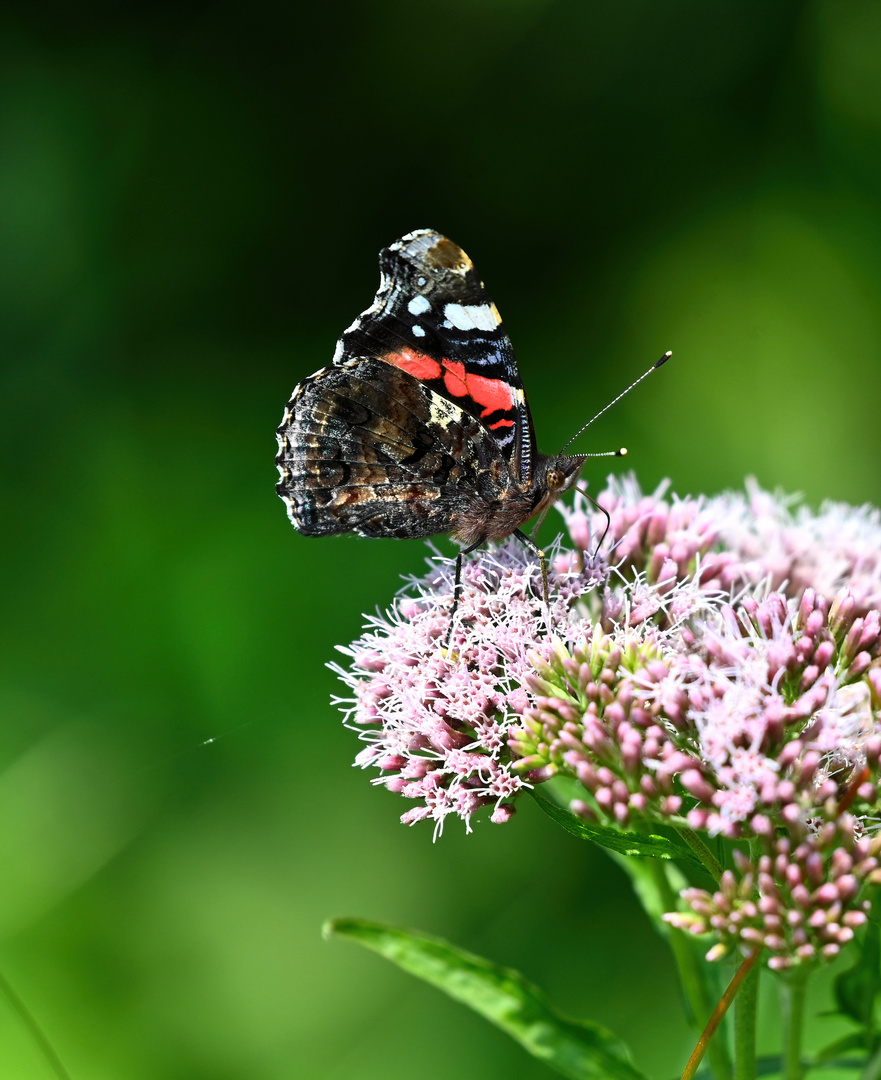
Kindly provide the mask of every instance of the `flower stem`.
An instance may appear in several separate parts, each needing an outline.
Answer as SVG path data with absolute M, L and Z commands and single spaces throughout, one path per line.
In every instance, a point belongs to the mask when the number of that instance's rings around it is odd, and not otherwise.
M 735 1002 L 734 1025 L 735 1053 L 735 1080 L 752 1080 L 756 1075 L 756 1023 L 761 967 L 753 962 L 753 958 L 748 958 L 746 962 L 751 965 L 747 973 Z M 756 956 L 759 950 L 755 950 Z
M 682 989 L 697 1025 L 706 1023 L 707 1017 L 712 1018 L 714 1002 L 709 990 L 706 970 L 695 950 L 693 941 L 681 930 L 670 927 L 669 941 L 677 967 Z M 706 1051 L 717 1080 L 731 1080 L 732 1068 L 727 1046 L 724 1039 L 714 1039 L 705 1046 L 695 1064 L 695 1069 Z M 664 910 L 673 911 L 676 906 L 676 895 L 671 886 L 662 860 L 650 859 L 650 864 Z M 723 1012 L 716 1025 L 722 1020 Z
M 681 1080 L 692 1080 L 705 1053 L 710 1052 L 712 1048 L 719 1040 L 713 1040 L 713 1036 L 721 1024 L 727 1011 L 744 981 L 750 973 L 763 947 L 757 945 L 741 964 L 713 1012 L 683 1073 Z M 752 1053 L 753 1057 L 753 1066 L 750 1072 L 741 1072 L 741 1063 L 738 1059 L 736 1073 L 737 1080 L 751 1080 L 755 1075 L 755 1052 L 753 1039 Z
M 797 970 L 781 980 L 781 996 L 783 1031 L 783 1069 L 781 1073 L 781 1080 L 801 1080 L 802 1074 L 801 1048 L 806 986 L 809 972 Z
M 684 826 L 679 826 L 676 831 L 695 854 L 715 882 L 719 882 L 723 872 L 723 867 L 697 833 Z

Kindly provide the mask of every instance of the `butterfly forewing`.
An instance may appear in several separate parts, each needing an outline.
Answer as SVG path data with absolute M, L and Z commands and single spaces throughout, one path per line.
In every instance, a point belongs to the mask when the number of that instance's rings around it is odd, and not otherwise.
M 420 230 L 404 237 L 380 252 L 381 285 L 372 305 L 342 334 L 333 362 L 340 365 L 358 357 L 376 357 L 406 373 L 477 420 L 488 431 L 517 482 L 528 486 L 535 456 L 533 429 L 514 353 L 497 310 L 469 257 L 456 245 L 433 230 Z

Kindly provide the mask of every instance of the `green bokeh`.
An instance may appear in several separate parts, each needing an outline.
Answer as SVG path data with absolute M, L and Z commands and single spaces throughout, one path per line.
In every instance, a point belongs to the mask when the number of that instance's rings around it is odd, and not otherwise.
M 455 824 L 432 846 L 429 827 L 401 828 L 402 803 L 349 766 L 358 745 L 327 703 L 336 683 L 323 666 L 427 554 L 420 543 L 308 540 L 294 534 L 274 493 L 274 430 L 293 384 L 328 361 L 337 335 L 374 295 L 377 249 L 412 228 L 437 227 L 467 248 L 491 287 L 517 348 L 543 450 L 551 451 L 668 347 L 675 360 L 597 424 L 578 449 L 626 446 L 646 487 L 669 475 L 680 492 L 719 491 L 754 473 L 764 486 L 804 491 L 809 500 L 881 501 L 879 403 L 881 365 L 881 9 L 870 0 L 799 3 L 605 0 L 390 0 L 300 7 L 259 1 L 176 8 L 6 4 L 0 17 L 0 396 L 6 580 L 0 672 L 0 968 L 42 1023 L 72 1075 L 93 1080 L 527 1078 L 549 1075 L 495 1030 L 368 955 L 319 937 L 325 917 L 355 915 L 413 925 L 524 971 L 563 1008 L 614 1027 L 656 1076 L 678 1073 L 690 1048 L 670 962 L 609 861 L 560 832 L 530 804 L 505 828 L 480 823 L 469 838 Z M 0 1002 L 0 1076 L 38 1080 L 51 1075 L 7 1007 Z M 832 1022 L 820 1020 L 810 1038 L 831 1039 Z

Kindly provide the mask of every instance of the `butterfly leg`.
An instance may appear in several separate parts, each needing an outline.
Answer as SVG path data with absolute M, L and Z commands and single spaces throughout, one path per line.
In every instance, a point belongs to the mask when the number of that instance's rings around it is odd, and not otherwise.
M 531 532 L 531 537 L 534 543 L 536 543 L 538 534 L 541 527 L 550 510 L 550 505 L 548 505 L 540 514 L 534 527 Z
M 514 531 L 513 535 L 539 558 L 541 570 L 542 588 L 542 595 L 546 608 L 549 604 L 549 592 L 547 562 L 546 554 L 533 540 L 518 529 Z
M 484 541 L 479 541 L 470 546 L 459 551 L 457 555 L 454 581 L 453 600 L 450 611 L 450 619 L 448 631 L 444 647 L 448 650 L 451 643 L 455 615 L 458 605 L 462 589 L 461 580 L 461 574 L 463 562 L 463 557 L 471 553 L 481 546 Z

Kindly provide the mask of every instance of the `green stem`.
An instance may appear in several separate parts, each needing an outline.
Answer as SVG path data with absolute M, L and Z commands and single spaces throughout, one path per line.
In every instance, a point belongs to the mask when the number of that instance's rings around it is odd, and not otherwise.
M 757 963 L 752 967 L 744 981 L 735 1000 L 734 1025 L 735 1057 L 735 1080 L 754 1080 L 756 1073 L 756 1028 L 758 997 L 761 966 Z
M 806 988 L 809 972 L 797 970 L 781 980 L 781 996 L 783 1031 L 783 1069 L 781 1073 L 781 1080 L 801 1080 L 802 1074 L 801 1049 Z
M 695 952 L 694 943 L 684 931 L 670 927 L 669 939 L 684 994 L 698 1027 L 703 1028 L 713 1014 L 716 1002 L 707 982 L 705 966 Z M 725 1038 L 712 1038 L 707 1049 L 707 1056 L 717 1080 L 732 1080 L 732 1067 Z M 665 910 L 673 912 L 676 908 L 677 897 L 669 882 L 664 864 L 660 859 L 649 859 L 649 863 Z
M 752 1080 L 756 1075 L 756 1031 L 759 984 L 761 965 L 757 963 L 752 967 L 743 983 L 735 1004 L 734 1024 L 735 1034 L 735 1072 L 736 1080 Z M 750 860 L 754 866 L 758 866 L 761 853 L 760 839 L 755 836 L 749 843 Z
M 718 883 L 722 879 L 723 867 L 697 833 L 683 825 L 676 830 L 685 843 L 690 847 L 712 878 Z
M 681 1080 L 693 1080 L 704 1056 L 714 1044 L 714 1037 L 731 1005 L 737 998 L 746 978 L 751 974 L 762 951 L 762 946 L 758 944 L 742 962 L 718 1003 L 697 1044 L 681 1076 Z M 755 1072 L 748 1073 L 748 1080 L 754 1080 Z

